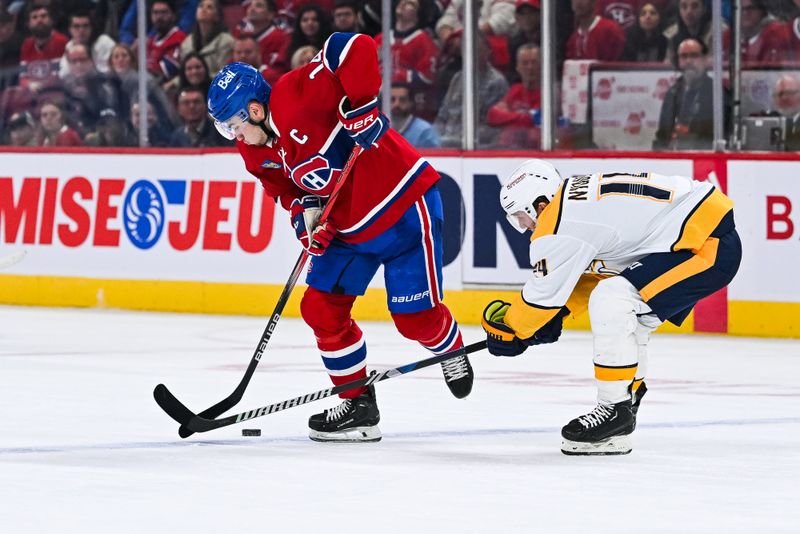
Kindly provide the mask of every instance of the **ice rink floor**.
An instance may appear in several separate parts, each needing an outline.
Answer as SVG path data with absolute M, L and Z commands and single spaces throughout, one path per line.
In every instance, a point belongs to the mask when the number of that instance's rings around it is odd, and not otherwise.
M 161 381 L 197 412 L 227 396 L 240 380 L 265 324 L 265 319 L 0 306 L 0 533 L 155 533 L 412 532 L 739 533 L 800 533 L 800 341 L 665 335 L 653 336 L 648 384 L 631 455 L 615 457 L 567 457 L 559 452 L 561 425 L 594 407 L 590 335 L 567 331 L 558 344 L 535 348 L 515 359 L 497 359 L 484 352 L 472 356 L 477 379 L 471 396 L 463 401 L 450 397 L 437 366 L 383 382 L 377 385 L 383 441 L 376 444 L 321 444 L 307 440 L 307 416 L 339 402 L 329 398 L 181 441 L 175 424 L 152 400 L 152 388 Z M 237 412 L 329 387 L 310 331 L 298 319 L 282 319 Z M 371 367 L 383 369 L 427 357 L 426 352 L 397 335 L 389 323 L 363 323 Z M 477 326 L 463 329 L 468 344 L 482 337 Z M 241 428 L 261 428 L 261 438 L 241 437 Z

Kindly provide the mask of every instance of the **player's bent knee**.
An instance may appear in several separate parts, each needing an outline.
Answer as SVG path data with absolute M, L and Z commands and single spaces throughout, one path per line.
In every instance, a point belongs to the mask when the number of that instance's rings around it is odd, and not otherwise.
M 595 288 L 589 298 L 589 310 L 592 332 L 598 335 L 625 335 L 632 334 L 636 329 L 638 323 L 636 317 L 637 299 L 641 302 L 641 298 L 632 284 L 627 280 L 619 276 L 602 280 Z
M 446 328 L 450 325 L 451 316 L 448 308 L 439 302 L 435 307 L 418 312 L 406 314 L 399 314 L 393 313 L 392 318 L 399 333 L 405 337 L 412 340 L 422 341 L 436 338 Z
M 304 294 L 300 305 L 301 315 L 308 326 L 312 328 L 316 336 L 320 338 L 338 335 L 351 327 L 351 309 L 356 297 L 348 295 L 339 295 L 328 293 L 309 287 Z

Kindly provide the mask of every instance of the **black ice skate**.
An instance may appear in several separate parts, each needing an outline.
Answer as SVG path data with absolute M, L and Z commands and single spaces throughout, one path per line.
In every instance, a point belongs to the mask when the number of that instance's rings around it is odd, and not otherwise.
M 633 426 L 635 430 L 637 420 L 638 410 L 640 406 L 642 398 L 643 398 L 647 391 L 647 388 L 643 380 L 633 395 L 632 407 L 631 407 L 634 418 L 634 424 Z
M 632 404 L 630 399 L 613 405 L 598 404 L 593 411 L 572 421 L 562 428 L 562 453 L 569 455 L 615 455 L 626 454 L 632 451 L 630 436 L 635 427 L 635 417 L 632 410 Z
M 310 439 L 321 442 L 376 442 L 381 440 L 382 436 L 377 425 L 380 419 L 379 411 L 377 406 L 374 386 L 369 386 L 366 392 L 352 399 L 344 399 L 339 406 L 311 416 L 309 420 Z
M 470 393 L 472 388 L 474 376 L 468 357 L 465 355 L 449 359 L 441 363 L 443 374 L 447 385 L 453 395 L 459 399 L 467 397 Z

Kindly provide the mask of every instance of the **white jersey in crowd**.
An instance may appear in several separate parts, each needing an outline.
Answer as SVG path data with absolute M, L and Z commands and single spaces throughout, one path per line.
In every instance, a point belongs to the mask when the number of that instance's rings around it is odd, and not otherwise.
M 629 174 L 621 173 L 572 176 L 565 181 L 551 202 L 538 218 L 537 227 L 531 239 L 530 256 L 534 276 L 524 286 L 520 296 L 527 306 L 513 306 L 507 315 L 507 323 L 524 335 L 533 332 L 549 320 L 566 304 L 582 275 L 588 272 L 613 275 L 632 265 L 644 256 L 651 253 L 699 249 L 732 206 L 731 200 L 708 183 L 681 176 L 665 176 L 652 173 Z

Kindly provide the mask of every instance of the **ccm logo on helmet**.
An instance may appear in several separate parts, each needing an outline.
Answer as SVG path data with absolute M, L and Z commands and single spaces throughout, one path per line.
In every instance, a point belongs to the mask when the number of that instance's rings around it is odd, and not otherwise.
M 227 89 L 230 82 L 234 79 L 235 73 L 231 71 L 227 71 L 217 82 L 217 86 L 223 89 Z

